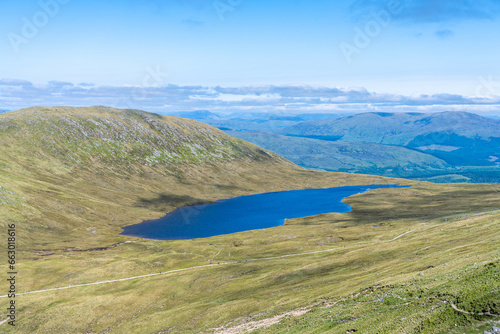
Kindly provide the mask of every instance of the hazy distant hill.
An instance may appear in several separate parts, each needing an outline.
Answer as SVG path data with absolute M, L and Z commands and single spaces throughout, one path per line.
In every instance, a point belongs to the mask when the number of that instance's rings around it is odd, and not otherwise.
M 319 120 L 332 119 L 332 118 L 346 116 L 345 114 L 321 113 L 294 114 L 289 114 L 285 112 L 281 113 L 255 112 L 250 112 L 248 113 L 237 113 L 233 114 L 223 117 L 225 119 L 236 121 L 254 122 L 261 123 L 269 121 L 283 121 L 296 122 L 315 121 Z
M 294 162 L 307 168 L 372 174 L 397 177 L 416 178 L 440 182 L 500 182 L 500 120 L 493 119 L 466 112 L 416 113 L 367 113 L 347 116 L 325 113 L 303 114 L 298 115 L 275 113 L 252 112 L 221 115 L 206 111 L 196 111 L 176 114 L 185 117 L 195 119 L 218 128 L 232 135 L 246 140 L 277 153 Z M 276 136 L 265 136 L 270 133 Z
M 445 112 L 432 114 L 406 113 L 367 113 L 335 119 L 305 122 L 283 129 L 282 133 L 304 136 L 337 136 L 339 140 L 354 142 L 368 142 L 404 146 L 413 146 L 415 142 L 419 140 L 426 144 L 441 144 L 447 141 L 447 136 L 453 135 L 463 138 L 479 138 L 483 140 L 494 137 L 500 137 L 500 121 L 465 112 Z M 428 138 L 427 142 L 422 138 Z
M 224 114 L 219 114 L 204 110 L 196 110 L 198 111 L 167 113 L 168 115 L 181 117 L 196 120 L 213 126 L 225 131 L 229 131 L 233 130 L 240 131 L 252 131 L 274 133 L 278 133 L 283 128 L 301 123 L 306 121 L 330 119 L 334 117 L 340 117 L 346 115 L 338 115 L 330 113 L 320 113 L 298 114 L 279 113 L 255 112 Z
M 455 166 L 495 166 L 500 159 L 500 121 L 465 112 L 446 112 L 433 114 L 403 113 L 392 114 L 386 113 L 366 113 L 338 119 L 305 122 L 283 129 L 282 134 L 311 138 L 329 138 L 345 142 L 360 142 L 402 146 L 431 154 Z
M 361 143 L 335 142 L 308 138 L 290 137 L 259 132 L 235 131 L 227 131 L 228 134 L 248 141 L 286 157 L 293 162 L 305 168 L 364 173 L 377 173 L 388 176 L 403 176 L 400 174 L 410 175 L 430 170 L 439 170 L 451 167 L 444 161 L 431 155 L 403 147 L 377 144 L 373 143 Z
M 411 113 L 367 113 L 338 118 L 300 122 L 289 120 L 269 121 L 273 119 L 279 119 L 278 115 L 268 115 L 252 122 L 243 120 L 252 114 L 249 114 L 236 120 L 209 120 L 205 121 L 232 135 L 249 141 L 277 153 L 306 168 L 365 173 L 387 176 L 414 178 L 439 182 L 500 182 L 500 121 L 465 112 L 446 112 L 433 114 Z
M 169 113 L 170 116 L 175 116 L 189 119 L 198 120 L 203 120 L 220 119 L 219 115 L 218 115 L 207 110 L 198 110 L 196 111 L 187 111 L 183 112 Z

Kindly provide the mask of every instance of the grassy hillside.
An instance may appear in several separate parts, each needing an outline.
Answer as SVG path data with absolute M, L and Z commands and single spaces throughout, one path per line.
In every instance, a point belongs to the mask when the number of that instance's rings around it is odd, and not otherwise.
M 499 318 L 491 316 L 470 316 L 450 308 L 450 301 L 465 312 L 497 314 L 499 293 L 493 272 L 481 273 L 488 263 L 497 263 L 500 219 L 498 195 L 492 186 L 449 186 L 422 184 L 408 189 L 382 190 L 352 197 L 347 202 L 356 209 L 351 214 L 328 214 L 289 221 L 282 227 L 196 240 L 167 242 L 129 239 L 134 242 L 103 250 L 76 251 L 58 250 L 40 255 L 33 253 L 21 264 L 20 290 L 25 291 L 59 288 L 100 281 L 105 283 L 18 296 L 21 307 L 19 328 L 26 332 L 164 333 L 213 333 L 255 322 L 273 323 L 272 319 L 279 316 L 279 324 L 260 328 L 259 332 L 342 333 L 352 329 L 368 333 L 395 333 L 415 333 L 425 326 L 427 333 L 447 332 L 459 325 L 458 330 L 481 325 L 481 321 L 492 321 Z M 160 275 L 108 283 L 104 281 L 153 273 Z M 198 267 L 187 271 L 169 273 L 170 269 Z M 479 197 L 483 201 L 470 201 Z M 466 275 L 477 272 L 477 276 Z
M 498 313 L 498 290 L 490 283 L 497 267 L 500 199 L 497 185 L 442 185 L 363 175 L 307 171 L 274 154 L 203 124 L 172 117 L 164 117 L 139 111 L 96 108 L 32 108 L 0 115 L 0 201 L 1 224 L 15 223 L 17 227 L 17 288 L 18 322 L 15 328 L 2 323 L 0 330 L 6 333 L 180 333 L 248 332 L 238 327 L 247 325 L 261 332 L 323 332 L 346 333 L 346 328 L 366 332 L 389 332 L 405 316 L 401 333 L 414 333 L 424 326 L 429 334 L 467 328 L 497 318 L 490 316 L 463 316 L 443 302 L 452 300 L 461 311 Z M 195 240 L 159 241 L 120 236 L 120 227 L 159 217 L 179 206 L 260 192 L 374 183 L 383 184 L 414 184 L 411 188 L 375 190 L 345 199 L 354 209 L 352 213 L 329 214 L 290 220 L 283 226 Z M 372 297 L 364 292 L 371 287 L 392 298 L 386 304 L 364 303 Z M 407 299 L 403 317 L 394 311 L 400 300 L 395 295 Z M 338 326 L 326 326 L 324 314 L 335 316 Z M 470 292 L 482 285 L 481 294 Z M 376 323 L 368 319 L 369 314 L 378 318 Z M 479 275 L 464 275 L 466 269 Z M 5 279 L 0 289 L 8 291 Z M 264 326 L 253 326 L 263 320 Z

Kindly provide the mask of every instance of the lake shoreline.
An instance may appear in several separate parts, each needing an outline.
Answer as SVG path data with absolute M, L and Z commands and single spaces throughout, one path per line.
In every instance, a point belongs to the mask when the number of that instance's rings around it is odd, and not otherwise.
M 121 235 L 146 239 L 168 241 L 197 239 L 248 231 L 283 226 L 286 220 L 307 217 L 327 213 L 335 212 L 344 213 L 352 211 L 352 207 L 343 202 L 346 198 L 372 190 L 390 188 L 404 188 L 408 186 L 394 184 L 386 185 L 375 184 L 371 185 L 362 185 L 280 191 L 240 196 L 206 203 L 183 206 L 172 211 L 160 218 L 122 227 Z

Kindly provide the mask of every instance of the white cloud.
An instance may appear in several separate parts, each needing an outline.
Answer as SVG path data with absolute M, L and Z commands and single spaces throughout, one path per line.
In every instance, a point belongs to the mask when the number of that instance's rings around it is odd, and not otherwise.
M 68 82 L 51 81 L 45 84 L 34 84 L 28 81 L 12 79 L 0 79 L 0 109 L 14 110 L 35 105 L 66 105 L 77 106 L 104 105 L 120 108 L 133 108 L 163 112 L 186 111 L 203 109 L 222 112 L 237 111 L 270 111 L 282 112 L 286 104 L 286 112 L 341 111 L 357 112 L 374 111 L 430 111 L 461 110 L 500 115 L 500 96 L 481 97 L 475 96 L 469 97 L 453 94 L 430 94 L 420 93 L 409 96 L 394 94 L 380 94 L 368 91 L 364 88 L 356 88 L 297 86 L 214 87 L 169 85 L 157 87 L 123 86 L 96 86 L 90 83 L 75 84 Z

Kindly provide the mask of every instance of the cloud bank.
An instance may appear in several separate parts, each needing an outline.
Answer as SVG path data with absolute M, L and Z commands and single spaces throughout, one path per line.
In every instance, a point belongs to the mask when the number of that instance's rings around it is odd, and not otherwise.
M 135 108 L 160 113 L 200 110 L 208 110 L 221 113 L 246 112 L 304 113 L 311 112 L 351 113 L 371 111 L 408 112 L 408 111 L 431 112 L 454 110 L 469 111 L 487 115 L 500 115 L 500 88 L 496 95 L 491 93 L 491 89 L 477 90 L 488 94 L 468 97 L 454 94 L 416 94 L 411 96 L 370 92 L 364 88 L 319 87 L 307 86 L 277 86 L 217 87 L 168 85 L 155 87 L 125 86 L 97 86 L 91 83 L 77 83 L 53 81 L 43 84 L 36 84 L 29 81 L 16 79 L 0 79 L 0 109 L 14 110 L 32 106 L 54 106 L 61 105 L 80 106 L 103 105 L 119 108 Z

